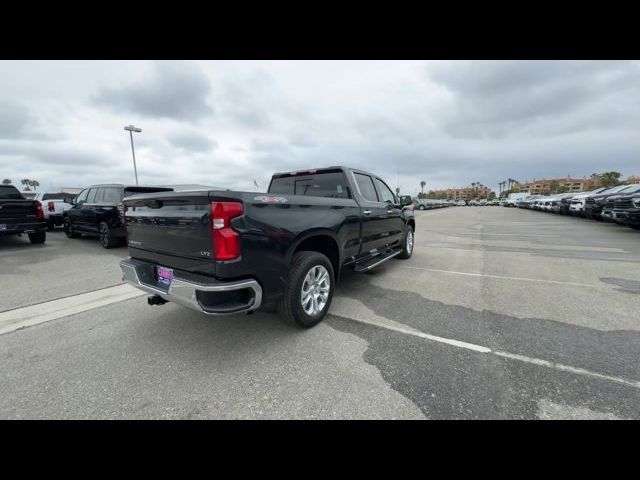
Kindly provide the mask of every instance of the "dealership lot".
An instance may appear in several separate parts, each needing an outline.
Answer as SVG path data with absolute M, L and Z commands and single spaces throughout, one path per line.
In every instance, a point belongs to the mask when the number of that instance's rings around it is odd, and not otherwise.
M 368 274 L 347 274 L 340 284 L 327 320 L 311 330 L 300 330 L 267 313 L 211 318 L 171 304 L 149 308 L 142 294 L 131 297 L 123 290 L 118 260 L 127 256 L 126 248 L 105 250 L 93 239 L 67 239 L 61 231 L 49 233 L 45 245 L 30 245 L 26 239 L 0 238 L 0 279 L 3 289 L 0 306 L 0 338 L 0 418 L 640 418 L 640 232 L 610 224 L 497 207 L 456 207 L 417 213 L 416 249 L 410 261 L 393 260 Z M 38 317 L 43 322 L 23 329 L 26 319 Z

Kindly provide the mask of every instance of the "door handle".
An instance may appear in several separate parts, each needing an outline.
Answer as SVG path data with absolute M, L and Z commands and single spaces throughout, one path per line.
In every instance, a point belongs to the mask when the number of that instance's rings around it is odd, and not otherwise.
M 369 215 L 371 214 L 371 210 L 364 210 L 363 213 L 365 215 Z

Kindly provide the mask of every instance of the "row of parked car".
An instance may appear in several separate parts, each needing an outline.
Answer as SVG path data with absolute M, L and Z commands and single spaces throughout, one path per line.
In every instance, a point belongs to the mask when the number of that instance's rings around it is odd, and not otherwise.
M 580 216 L 582 217 L 627 225 L 633 229 L 640 230 L 640 184 L 631 184 L 607 188 L 601 188 L 588 192 L 568 193 L 546 196 L 536 195 L 514 201 L 514 206 L 521 208 L 543 211 L 560 214 Z
M 497 200 L 488 200 L 484 199 L 478 200 L 471 200 L 468 202 L 464 200 L 460 200 L 456 201 L 452 200 L 439 200 L 421 199 L 415 198 L 413 202 L 414 209 L 425 210 L 455 206 L 497 206 L 501 203 Z

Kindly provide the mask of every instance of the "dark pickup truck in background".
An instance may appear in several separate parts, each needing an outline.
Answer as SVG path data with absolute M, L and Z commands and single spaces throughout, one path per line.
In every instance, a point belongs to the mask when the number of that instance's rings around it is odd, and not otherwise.
M 36 200 L 29 200 L 24 198 L 20 192 L 13 185 L 0 185 L 0 236 L 28 234 L 29 240 L 35 244 L 44 243 L 46 240 L 46 231 L 47 227 L 41 203 Z
M 310 327 L 322 320 L 329 308 L 336 283 L 343 268 L 347 267 L 359 272 L 365 272 L 394 257 L 409 259 L 413 251 L 415 223 L 413 210 L 400 202 L 381 178 L 367 172 L 344 167 L 329 168 L 274 174 L 267 194 L 231 191 L 203 191 L 144 194 L 124 199 L 126 227 L 130 258 L 120 262 L 125 281 L 153 295 L 148 300 L 151 305 L 171 301 L 211 315 L 251 312 L 264 305 L 277 305 L 281 316 L 303 327 Z

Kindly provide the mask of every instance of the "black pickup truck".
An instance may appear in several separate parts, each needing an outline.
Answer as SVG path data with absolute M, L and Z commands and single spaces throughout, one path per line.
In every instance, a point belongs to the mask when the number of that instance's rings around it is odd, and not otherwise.
M 380 177 L 366 172 L 344 167 L 329 168 L 274 174 L 267 194 L 226 190 L 145 194 L 124 198 L 126 229 L 130 258 L 121 262 L 123 280 L 153 295 L 148 300 L 149 304 L 156 305 L 171 301 L 211 315 L 251 312 L 263 306 L 277 306 L 282 317 L 302 327 L 310 327 L 320 322 L 329 309 L 336 283 L 345 266 L 363 273 L 394 257 L 408 259 L 413 252 L 415 224 L 413 210 L 406 205 L 411 199 L 399 200 Z
M 31 243 L 37 244 L 46 242 L 46 231 L 47 227 L 41 203 L 36 200 L 31 200 L 25 199 L 19 191 L 13 185 L 0 185 L 0 236 L 17 235 L 27 233 Z

